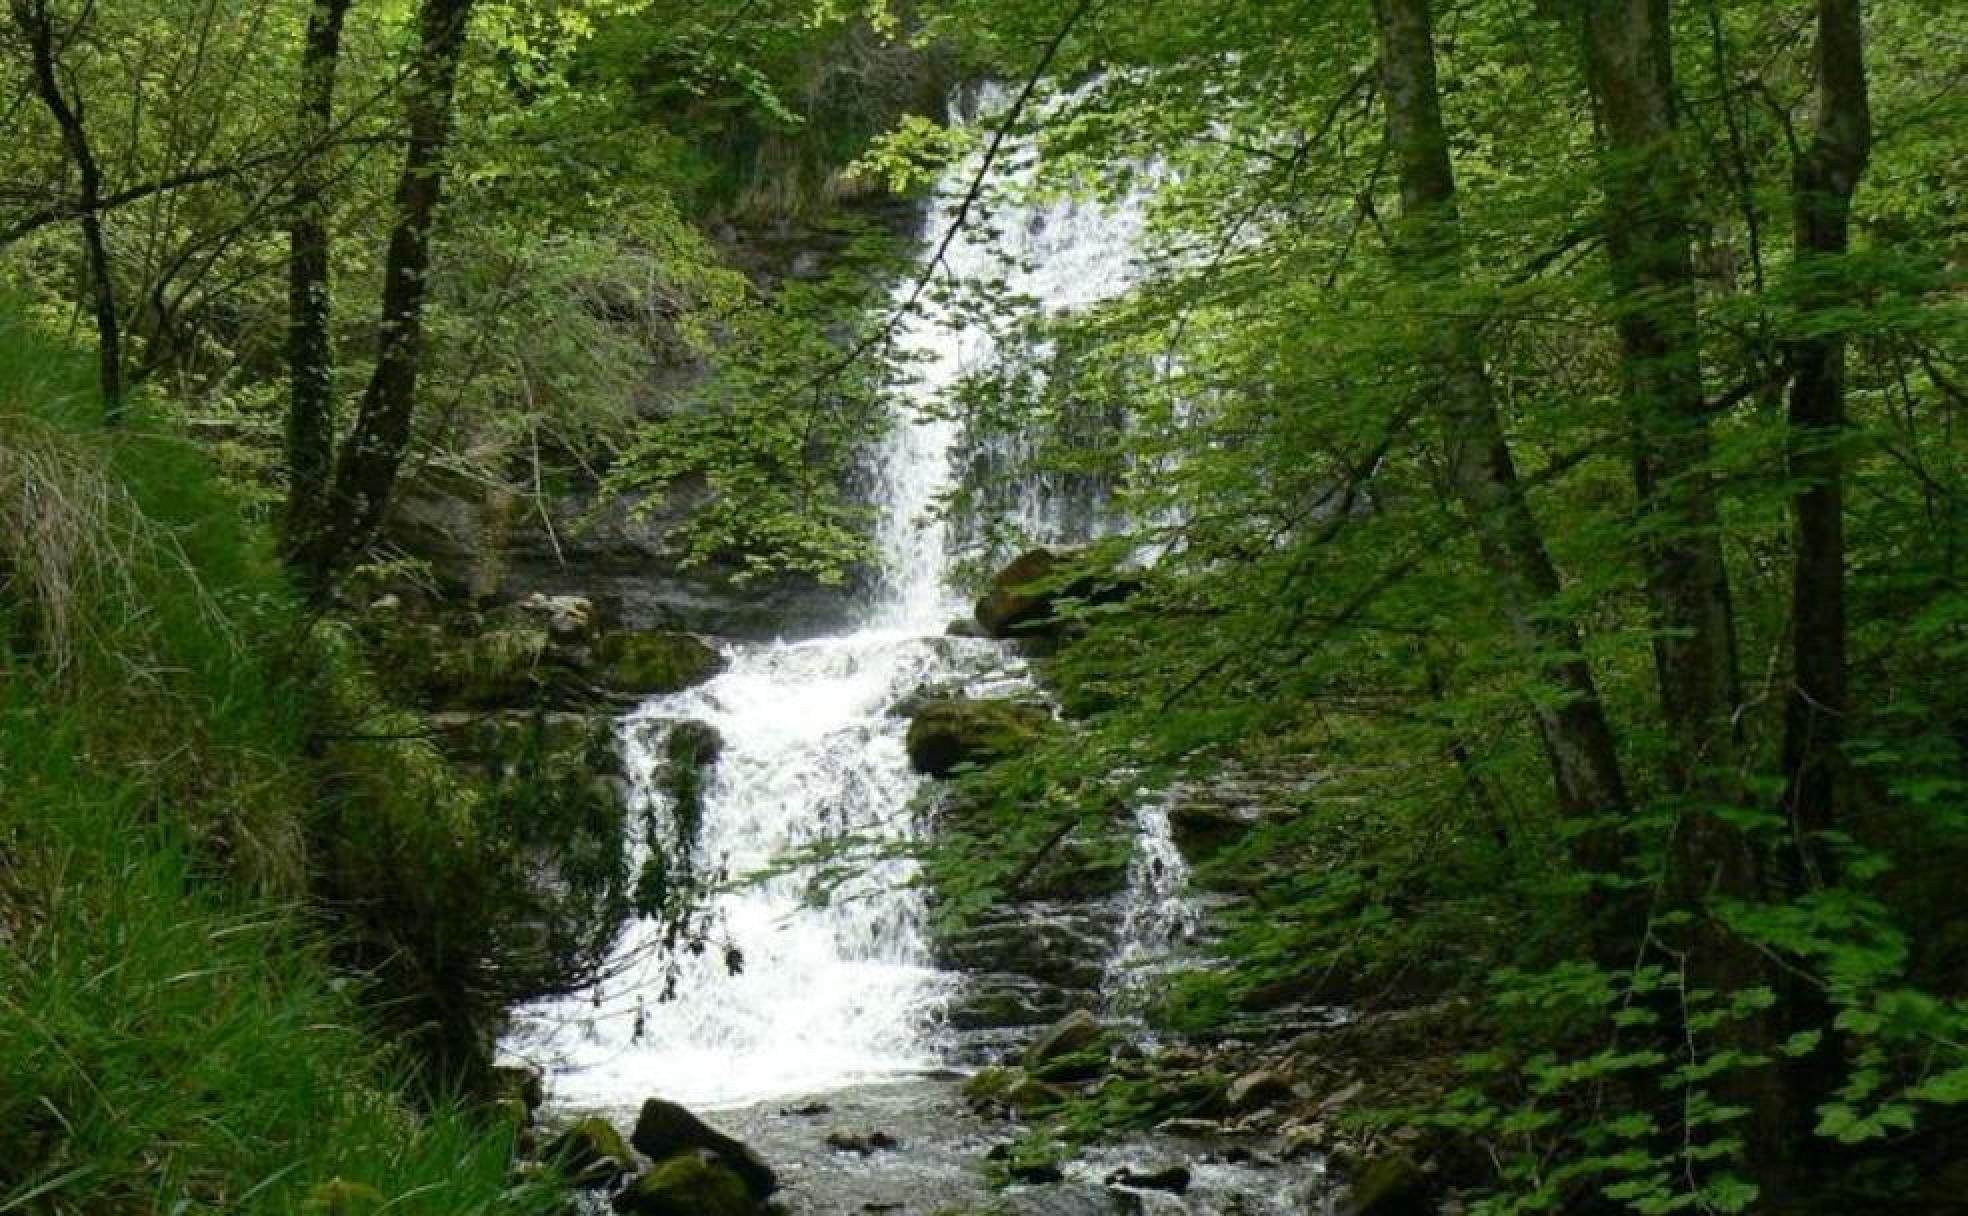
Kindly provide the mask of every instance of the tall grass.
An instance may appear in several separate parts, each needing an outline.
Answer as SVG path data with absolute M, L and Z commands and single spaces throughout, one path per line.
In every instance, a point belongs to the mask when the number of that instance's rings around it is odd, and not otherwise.
M 305 905 L 310 780 L 296 612 L 262 534 L 192 447 L 137 420 L 114 436 L 96 426 L 85 359 L 28 327 L 0 295 L 0 1213 L 349 1212 L 521 1214 L 550 1208 L 556 1195 L 508 1181 L 512 1129 L 455 1104 L 411 1105 L 405 1064 L 365 1027 L 353 984 L 330 969 L 331 943 Z

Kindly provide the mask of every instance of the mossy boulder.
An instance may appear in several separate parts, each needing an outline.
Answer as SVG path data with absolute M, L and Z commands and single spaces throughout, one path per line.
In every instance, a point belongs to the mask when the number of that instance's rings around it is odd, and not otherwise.
M 611 1184 L 618 1178 L 633 1171 L 635 1158 L 621 1132 L 607 1119 L 599 1116 L 588 1116 L 580 1119 L 560 1132 L 549 1142 L 543 1155 L 569 1181 L 579 1187 L 599 1187 Z
M 1109 1031 L 1095 1016 L 1086 1010 L 1075 1010 L 1048 1028 L 1027 1049 L 1024 1056 L 1024 1067 L 1035 1072 L 1056 1061 L 1104 1048 L 1109 1039 Z
M 629 1216 L 752 1216 L 760 1205 L 743 1179 L 714 1152 L 707 1149 L 693 1149 L 667 1157 L 642 1174 L 612 1200 L 613 1209 Z
M 639 696 L 664 695 L 683 691 L 711 679 L 726 667 L 727 659 L 714 645 L 695 634 L 652 631 L 618 631 L 603 636 L 594 647 L 596 680 L 612 690 Z
M 644 1103 L 631 1138 L 633 1147 L 653 1160 L 667 1160 L 680 1154 L 698 1150 L 709 1151 L 733 1174 L 739 1178 L 754 1199 L 762 1200 L 779 1188 L 776 1175 L 766 1162 L 749 1146 L 713 1128 L 685 1107 L 659 1098 L 651 1098 Z
M 931 701 L 921 706 L 911 722 L 905 741 L 911 765 L 918 772 L 937 777 L 947 776 L 963 765 L 987 765 L 1019 753 L 1040 739 L 1053 722 L 1044 707 L 1006 699 L 948 700 Z
M 1428 1179 L 1412 1158 L 1402 1154 L 1393 1154 L 1368 1161 L 1355 1173 L 1344 1210 L 1351 1216 L 1432 1216 L 1435 1210 Z
M 1021 555 L 995 574 L 973 611 L 978 624 L 987 635 L 1002 638 L 1033 637 L 1059 630 L 1059 611 L 1067 600 L 1093 605 L 1119 603 L 1140 590 L 1140 576 L 1105 565 L 1081 549 L 1036 548 Z

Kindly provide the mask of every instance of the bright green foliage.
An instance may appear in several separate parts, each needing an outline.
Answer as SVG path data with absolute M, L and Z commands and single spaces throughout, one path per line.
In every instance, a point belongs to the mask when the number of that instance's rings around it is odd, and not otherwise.
M 1466 1089 L 1426 1114 L 1496 1163 L 1490 1211 L 1573 1211 L 1596 1195 L 1632 1212 L 1756 1211 L 1772 1178 L 1886 1202 L 1878 1179 L 1963 1155 L 1946 1107 L 1960 1100 L 1964 956 L 1947 882 L 1968 855 L 1960 681 L 1963 320 L 1947 225 L 1964 180 L 1942 133 L 1965 119 L 1945 58 L 1968 34 L 1946 5 L 1864 5 L 1876 140 L 1848 257 L 1799 259 L 1791 242 L 1791 160 L 1813 123 L 1811 6 L 1748 0 L 1674 6 L 1685 184 L 1695 223 L 1701 351 L 1727 560 L 1745 690 L 1722 804 L 1690 798 L 1672 779 L 1642 558 L 1657 526 L 1637 507 L 1613 321 L 1635 302 L 1617 297 L 1599 239 L 1603 173 L 1568 4 L 1433 5 L 1467 266 L 1453 279 L 1401 271 L 1371 4 L 1166 3 L 1097 11 L 1063 43 L 1059 78 L 1081 86 L 1039 108 L 1040 191 L 1140 192 L 1152 218 L 1141 288 L 1040 333 L 1036 360 L 990 369 L 957 396 L 974 429 L 1023 437 L 1033 469 L 1111 486 L 1135 527 L 1114 546 L 1159 554 L 1144 595 L 1086 615 L 1087 633 L 1046 667 L 1086 729 L 1057 747 L 974 779 L 1000 793 L 1000 817 L 944 847 L 968 860 L 952 915 L 990 897 L 1063 822 L 1102 803 L 1104 773 L 1147 785 L 1257 774 L 1268 822 L 1205 866 L 1198 881 L 1236 898 L 1218 917 L 1225 963 L 1173 981 L 1158 1014 L 1181 1029 L 1219 1028 L 1280 1000 L 1385 1003 L 1471 998 L 1485 1011 Z M 1446 477 L 1432 350 L 1443 328 L 1472 319 L 1522 483 L 1563 583 L 1552 611 L 1578 623 L 1636 806 L 1618 825 L 1627 860 L 1616 874 L 1578 874 L 1563 844 L 1588 823 L 1560 820 L 1529 706 L 1556 698 L 1522 649 Z M 1800 847 L 1780 806 L 1792 558 L 1783 349 L 1828 332 L 1848 339 L 1846 480 L 1852 688 L 1838 831 L 1803 843 L 1825 863 L 1785 876 Z M 1015 78 L 1065 18 L 1060 6 L 948 2 L 923 17 L 1001 75 Z M 1690 832 L 1719 824 L 1763 860 L 1751 892 L 1678 888 Z M 1817 1092 L 1783 1154 L 1745 1160 L 1758 1095 L 1808 1073 Z M 1581 905 L 1588 889 L 1646 912 L 1629 964 L 1596 963 Z M 991 527 L 989 482 L 966 494 L 986 567 L 1019 544 Z M 905 130 L 882 167 L 894 172 L 934 142 Z
M 302 745 L 306 699 L 293 696 L 298 622 L 279 570 L 194 448 L 136 418 L 130 432 L 107 441 L 95 435 L 86 361 L 8 319 L 0 324 L 0 498 L 11 505 L 0 593 L 0 837 L 6 840 L 0 902 L 0 1208 L 45 1214 L 179 1211 L 525 1213 L 551 1211 L 557 1197 L 546 1189 L 510 1186 L 512 1128 L 446 1101 L 421 1109 L 411 1100 L 410 1060 L 378 1046 L 354 985 L 329 967 L 342 942 L 303 910 L 316 789 Z M 350 799 L 345 820 L 381 833 L 388 810 Z

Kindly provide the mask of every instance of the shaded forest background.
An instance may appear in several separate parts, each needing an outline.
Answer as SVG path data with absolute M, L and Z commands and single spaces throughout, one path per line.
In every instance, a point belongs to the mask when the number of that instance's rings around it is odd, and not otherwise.
M 1494 1212 L 1951 1210 L 1961 1180 L 1968 951 L 1954 888 L 1968 833 L 1964 652 L 1960 130 L 1968 21 L 1941 0 L 1540 0 L 1522 3 L 750 3 L 722 13 L 660 0 L 347 0 L 102 4 L 9 0 L 0 46 L 0 271 L 0 566 L 8 631 L 0 935 L 8 942 L 1 1207 L 138 1211 L 162 1195 L 275 1209 L 344 1174 L 405 1196 L 463 1159 L 485 1206 L 551 1203 L 504 1187 L 505 1146 L 484 1138 L 488 1034 L 504 1001 L 577 985 L 623 917 L 648 913 L 605 822 L 571 815 L 586 843 L 531 836 L 540 801 L 457 784 L 383 686 L 359 611 L 406 586 L 497 605 L 498 580 L 446 579 L 393 542 L 390 520 L 415 485 L 439 484 L 557 529 L 564 494 L 677 512 L 675 562 L 753 585 L 855 583 L 870 556 L 859 460 L 888 417 L 892 288 L 918 238 L 912 204 L 954 162 L 1030 137 L 1039 173 L 982 175 L 967 220 L 987 225 L 1005 191 L 1075 191 L 1148 208 L 1139 287 L 1111 304 L 1039 325 L 1013 299 L 979 299 L 974 322 L 1021 330 L 1026 354 L 964 384 L 952 402 L 975 437 L 1016 436 L 1030 467 L 984 474 L 960 497 L 985 568 L 1023 540 L 992 526 L 993 477 L 1041 474 L 1095 483 L 1127 521 L 1083 560 L 1145 569 L 1126 603 L 1084 603 L 1045 668 L 1076 730 L 962 782 L 983 813 L 931 856 L 951 916 L 1000 900 L 1071 827 L 1175 781 L 1265 780 L 1271 811 L 1202 874 L 1226 894 L 1220 963 L 1170 980 L 1155 1016 L 1193 1033 L 1286 999 L 1434 1011 L 1456 1075 L 1401 1118 L 1435 1127 Z M 944 124 L 960 81 L 1030 82 L 1019 103 L 970 127 Z M 374 1048 L 375 1027 L 420 1028 L 403 1059 Z M 337 1129 L 293 1162 L 273 1147 L 314 1125 Z M 293 1044 L 319 1022 L 359 1026 L 329 1048 Z M 337 966 L 371 977 L 359 1004 L 330 976 Z M 193 1012 L 238 1009 L 234 1043 Z

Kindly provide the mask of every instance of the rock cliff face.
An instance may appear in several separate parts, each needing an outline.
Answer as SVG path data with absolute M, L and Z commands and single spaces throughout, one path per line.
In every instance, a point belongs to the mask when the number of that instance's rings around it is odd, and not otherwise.
M 737 563 L 683 569 L 681 527 L 693 504 L 692 492 L 682 489 L 661 505 L 641 512 L 637 500 L 599 500 L 592 489 L 556 496 L 544 505 L 487 492 L 483 486 L 442 475 L 426 475 L 404 484 L 394 504 L 389 533 L 391 544 L 429 566 L 445 599 L 484 603 L 514 602 L 535 594 L 575 593 L 590 600 L 603 620 L 623 628 L 679 631 L 747 639 L 811 636 L 849 619 L 860 601 L 860 589 L 852 585 L 828 586 L 806 577 L 739 582 Z

